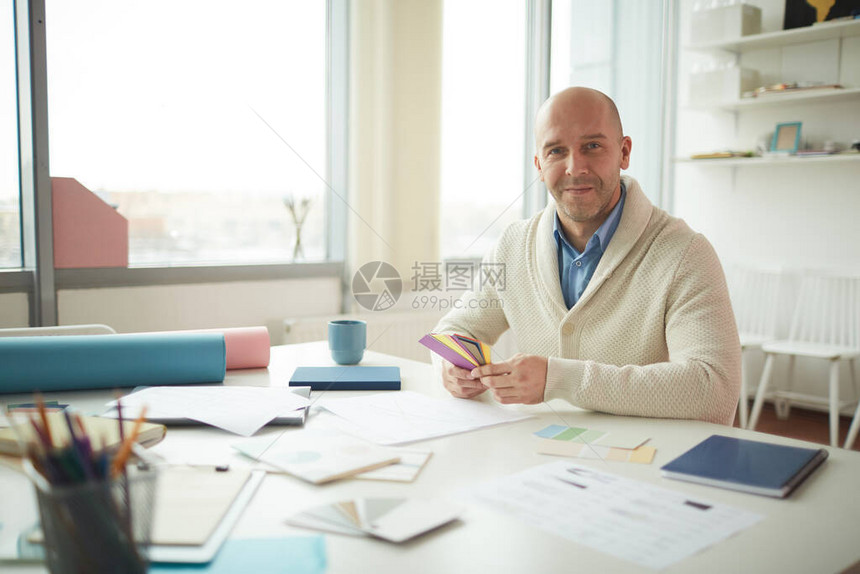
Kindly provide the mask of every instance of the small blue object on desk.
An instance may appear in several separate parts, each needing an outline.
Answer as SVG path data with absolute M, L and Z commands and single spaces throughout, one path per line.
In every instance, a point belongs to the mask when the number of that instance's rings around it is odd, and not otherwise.
M 338 390 L 401 390 L 401 380 L 399 367 L 379 366 L 340 366 L 338 367 L 297 367 L 289 382 L 289 386 L 310 386 L 313 391 Z
M 826 449 L 814 449 L 781 445 L 716 435 L 712 435 L 661 468 L 663 475 L 670 478 L 780 498 L 786 497 L 810 475 L 829 455 Z
M 326 568 L 325 542 L 323 536 L 298 536 L 282 538 L 232 539 L 227 541 L 211 563 L 203 564 L 155 563 L 150 565 L 148 574 L 172 574 L 184 572 L 194 572 L 210 574 L 230 574 L 238 572 L 252 572 L 256 574 L 271 574 L 287 572 L 298 574 L 322 574 Z

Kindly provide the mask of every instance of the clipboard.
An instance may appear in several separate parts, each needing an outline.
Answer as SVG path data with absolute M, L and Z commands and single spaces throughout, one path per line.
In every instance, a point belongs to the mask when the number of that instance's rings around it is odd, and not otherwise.
M 156 496 L 156 522 L 153 526 L 152 541 L 149 547 L 149 561 L 169 563 L 204 563 L 211 562 L 227 538 L 265 476 L 266 471 L 239 468 L 221 472 L 212 466 L 195 466 L 177 465 L 160 468 L 158 480 L 163 487 L 167 473 L 183 473 L 185 481 L 167 479 L 176 484 L 183 484 L 181 488 L 184 492 L 174 491 L 165 497 L 162 490 Z M 238 488 L 221 488 L 218 495 L 222 501 L 213 503 L 211 497 L 185 497 L 185 493 L 199 491 L 207 485 L 202 484 L 207 476 L 216 482 L 230 472 L 237 476 Z M 194 525 L 190 530 L 203 533 L 199 543 L 190 543 L 187 532 L 178 535 L 172 530 L 159 532 L 159 520 L 180 530 L 188 530 L 188 516 L 199 512 L 201 505 L 205 505 L 205 519 L 198 513 L 198 521 L 205 520 L 205 524 Z M 35 527 L 21 537 L 32 548 L 27 555 L 37 558 L 43 556 L 44 537 L 40 528 Z M 191 503 L 171 504 L 175 499 L 184 497 Z M 159 510 L 168 511 L 159 518 Z M 173 536 L 178 536 L 174 542 L 168 539 Z M 192 473 L 198 476 L 187 476 Z
M 170 468 L 177 469 L 185 469 L 178 472 L 197 473 L 198 478 L 208 476 L 224 476 L 228 473 L 239 473 L 247 478 L 236 493 L 225 489 L 224 500 L 229 500 L 220 519 L 212 528 L 211 532 L 202 544 L 189 544 L 187 539 L 180 540 L 187 543 L 167 544 L 165 540 L 156 540 L 160 536 L 164 539 L 164 534 L 159 535 L 155 526 L 153 533 L 153 542 L 149 548 L 149 562 L 190 563 L 204 563 L 212 561 L 265 477 L 265 471 L 239 468 L 229 470 L 225 472 L 216 471 L 214 467 L 180 466 L 164 468 L 161 472 L 171 472 Z M 167 511 L 173 513 L 165 520 L 173 520 L 185 527 L 187 523 L 182 522 L 188 518 L 181 515 L 188 512 L 188 508 L 174 508 Z M 201 483 L 185 479 L 183 487 L 188 491 L 201 489 Z M 209 504 L 209 500 L 197 501 L 203 504 Z M 158 509 L 166 508 L 163 504 L 156 507 Z M 158 478 L 163 481 L 164 474 Z M 180 496 L 177 491 L 173 495 Z

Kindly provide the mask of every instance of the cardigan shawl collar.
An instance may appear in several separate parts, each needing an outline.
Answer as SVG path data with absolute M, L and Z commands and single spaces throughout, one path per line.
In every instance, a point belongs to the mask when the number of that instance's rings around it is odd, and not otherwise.
M 540 216 L 536 232 L 537 270 L 544 292 L 550 294 L 552 305 L 556 310 L 560 320 L 569 313 L 573 313 L 587 303 L 592 296 L 610 276 L 638 242 L 651 219 L 654 208 L 649 199 L 645 196 L 636 180 L 631 177 L 622 175 L 622 179 L 627 191 L 625 206 L 618 226 L 595 271 L 593 276 L 578 302 L 569 311 L 563 299 L 558 268 L 557 247 L 553 234 L 553 223 L 556 212 L 556 203 L 551 200 Z

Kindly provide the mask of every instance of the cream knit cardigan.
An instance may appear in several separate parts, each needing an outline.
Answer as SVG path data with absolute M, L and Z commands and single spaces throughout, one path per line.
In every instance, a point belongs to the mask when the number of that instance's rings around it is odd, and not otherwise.
M 506 281 L 464 293 L 457 307 L 443 318 L 434 331 L 468 334 L 492 345 L 505 330 L 512 329 L 519 352 L 549 357 L 544 399 L 562 398 L 581 408 L 624 415 L 701 420 L 732 425 L 739 395 L 741 350 L 722 267 L 710 243 L 700 234 L 694 232 L 682 221 L 653 206 L 633 178 L 622 176 L 628 191 L 620 223 L 587 288 L 572 309 L 566 308 L 560 286 L 556 245 L 553 232 L 554 202 L 541 213 L 510 225 L 484 263 L 504 264 Z

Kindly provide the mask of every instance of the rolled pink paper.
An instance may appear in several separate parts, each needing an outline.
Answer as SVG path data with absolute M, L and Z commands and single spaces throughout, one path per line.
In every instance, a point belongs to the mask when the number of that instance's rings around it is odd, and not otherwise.
M 224 333 L 226 349 L 226 370 L 237 369 L 260 368 L 268 367 L 270 360 L 270 339 L 267 327 L 259 327 L 247 327 L 203 330 L 201 332 L 213 332 Z
M 260 368 L 268 367 L 270 360 L 270 340 L 268 331 L 266 327 L 260 326 L 258 327 L 243 327 L 231 328 L 190 330 L 181 332 L 206 333 L 219 333 L 224 335 L 226 351 L 226 370 L 237 369 Z

